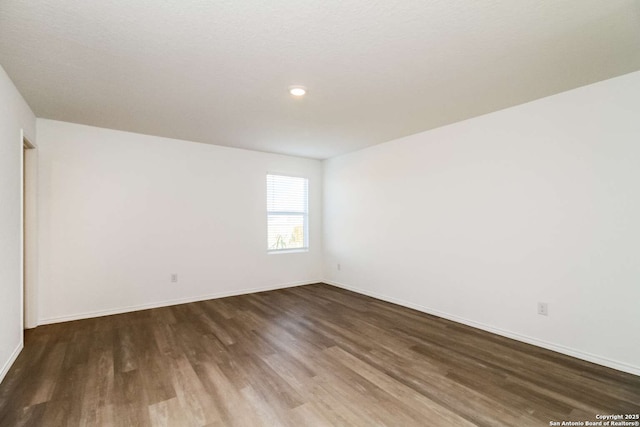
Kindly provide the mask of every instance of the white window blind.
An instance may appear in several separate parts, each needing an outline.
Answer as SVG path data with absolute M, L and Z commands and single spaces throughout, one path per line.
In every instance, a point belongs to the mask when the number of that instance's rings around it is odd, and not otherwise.
M 308 179 L 304 178 L 267 174 L 267 215 L 268 237 L 268 252 L 308 249 Z

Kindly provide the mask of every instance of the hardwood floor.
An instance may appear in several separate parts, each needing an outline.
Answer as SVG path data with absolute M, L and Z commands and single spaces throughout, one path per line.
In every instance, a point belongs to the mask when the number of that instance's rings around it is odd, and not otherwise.
M 260 425 L 521 426 L 549 426 L 551 421 L 595 421 L 596 414 L 640 414 L 640 377 L 626 374 L 327 285 L 319 284 L 45 326 L 27 332 L 24 350 L 0 386 L 0 426 L 170 425 L 175 426 L 229 425 L 256 426 Z

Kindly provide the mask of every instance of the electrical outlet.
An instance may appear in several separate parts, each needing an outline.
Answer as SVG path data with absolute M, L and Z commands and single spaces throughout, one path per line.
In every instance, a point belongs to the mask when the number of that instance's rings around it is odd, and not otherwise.
M 548 305 L 547 303 L 539 302 L 538 305 L 538 314 L 541 315 L 547 316 L 548 314 Z
M 337 270 L 340 271 L 341 269 L 341 265 L 339 262 L 337 265 Z
M 171 276 L 171 282 L 174 283 L 178 281 L 178 277 L 177 273 L 172 273 Z

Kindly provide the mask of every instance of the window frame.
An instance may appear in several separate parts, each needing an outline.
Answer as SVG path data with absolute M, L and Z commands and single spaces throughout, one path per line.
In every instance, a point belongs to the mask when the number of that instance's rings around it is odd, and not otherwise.
M 310 247 L 309 230 L 309 179 L 308 177 L 286 173 L 276 172 L 267 172 L 265 177 L 266 191 L 265 199 L 266 205 L 266 229 L 267 251 L 268 254 L 301 253 L 308 252 Z M 305 212 L 277 211 L 269 211 L 268 205 L 269 199 L 268 176 L 279 176 L 289 178 L 297 178 L 305 180 L 306 201 Z M 269 248 L 269 218 L 272 216 L 302 216 L 303 220 L 303 247 L 295 248 L 273 249 Z

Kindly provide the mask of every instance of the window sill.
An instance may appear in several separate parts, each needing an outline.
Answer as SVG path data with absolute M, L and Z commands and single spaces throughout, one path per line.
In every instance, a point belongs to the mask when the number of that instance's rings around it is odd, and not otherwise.
M 273 250 L 269 250 L 266 252 L 270 255 L 281 254 L 304 253 L 309 252 L 309 248 L 300 248 L 296 249 L 289 249 Z

